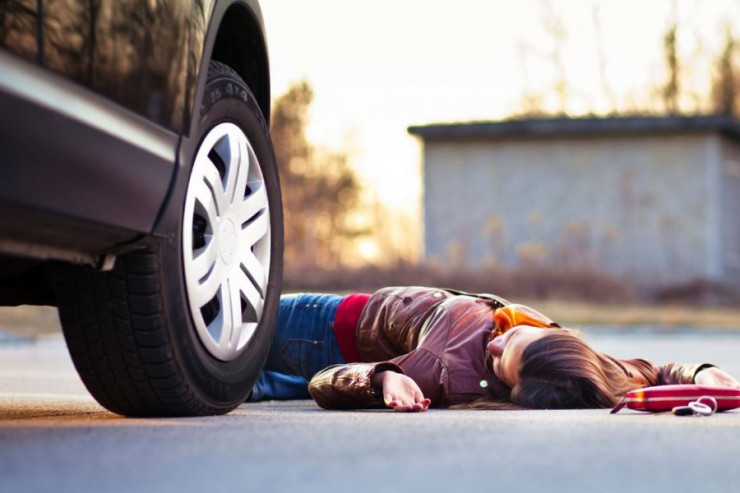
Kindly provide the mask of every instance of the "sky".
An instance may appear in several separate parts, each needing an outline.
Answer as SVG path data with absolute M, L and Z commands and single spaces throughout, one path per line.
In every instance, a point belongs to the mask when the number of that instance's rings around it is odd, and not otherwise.
M 536 95 L 545 108 L 556 111 L 563 106 L 555 88 L 561 79 L 567 82 L 567 110 L 570 114 L 607 113 L 613 100 L 621 107 L 648 105 L 658 84 L 665 79 L 662 38 L 674 19 L 678 26 L 677 43 L 687 92 L 705 93 L 712 61 L 723 45 L 725 25 L 740 38 L 740 0 L 446 0 L 261 0 L 269 44 L 273 98 L 281 95 L 293 83 L 305 78 L 313 87 L 315 97 L 310 114 L 309 139 L 334 149 L 353 149 L 354 163 L 365 184 L 388 206 L 420 220 L 421 199 L 421 144 L 407 132 L 407 126 L 440 122 L 502 119 L 521 111 L 524 95 Z M 696 109 L 689 93 L 683 102 L 686 110 Z

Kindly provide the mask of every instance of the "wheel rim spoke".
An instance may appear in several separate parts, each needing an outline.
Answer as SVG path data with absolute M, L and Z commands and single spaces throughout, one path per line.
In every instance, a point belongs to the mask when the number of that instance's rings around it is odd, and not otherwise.
M 218 252 L 214 241 L 209 241 L 204 248 L 194 251 L 193 265 L 195 277 L 204 281 L 207 275 L 211 273 L 216 266 L 217 256 Z
M 207 222 L 212 225 L 216 222 L 219 216 L 216 200 L 212 188 L 204 181 L 196 183 L 194 192 L 198 203 L 202 208 L 205 214 Z
M 225 199 L 225 194 L 218 169 L 209 158 L 206 159 L 201 161 L 203 168 L 202 173 L 204 182 L 208 191 L 210 191 L 211 198 L 214 200 L 215 212 L 216 216 L 221 216 L 227 207 L 227 202 Z M 200 194 L 204 193 L 202 190 Z
M 246 220 L 250 219 L 258 213 L 266 209 L 268 205 L 268 199 L 265 188 L 264 183 L 260 182 L 250 182 L 249 185 L 251 190 L 253 190 L 252 194 L 245 198 L 239 206 L 239 216 Z
M 253 285 L 258 289 L 259 293 L 263 296 L 266 291 L 267 279 L 267 274 L 256 256 L 250 252 L 250 254 L 245 256 L 242 260 L 243 273 L 251 279 Z
M 235 276 L 236 285 L 240 295 L 243 295 L 247 304 L 247 308 L 243 314 L 242 320 L 247 319 L 246 322 L 256 322 L 261 317 L 264 304 L 264 287 L 262 286 L 258 289 L 251 278 L 241 269 L 239 274 Z
M 249 222 L 242 226 L 241 236 L 244 240 L 245 244 L 249 246 L 253 246 L 266 236 L 265 235 L 269 232 L 269 217 L 264 213 L 257 216 Z
M 214 298 L 219 291 L 221 284 L 217 271 L 216 273 L 217 268 L 215 268 L 209 272 L 205 278 L 199 283 L 193 297 L 196 305 L 199 310 Z
M 227 349 L 232 339 L 234 328 L 241 323 L 240 308 L 241 304 L 237 293 L 231 288 L 230 283 L 227 282 L 221 285 L 220 292 L 221 303 L 223 314 L 220 332 L 219 345 Z
M 220 150 L 220 155 L 225 166 L 225 174 L 223 184 L 224 194 L 229 203 L 233 203 L 234 193 L 240 172 L 241 156 L 238 139 L 235 135 L 233 131 L 229 131 L 219 146 Z

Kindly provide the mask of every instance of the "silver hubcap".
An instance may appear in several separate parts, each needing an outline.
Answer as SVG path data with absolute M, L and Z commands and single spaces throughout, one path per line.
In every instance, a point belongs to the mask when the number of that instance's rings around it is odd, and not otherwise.
M 242 352 L 252 337 L 262 315 L 270 265 L 270 219 L 267 193 L 262 173 L 256 156 L 246 136 L 235 124 L 223 123 L 212 129 L 202 143 L 196 156 L 186 195 L 183 230 L 183 254 L 186 286 L 191 314 L 198 334 L 205 347 L 215 357 L 224 361 L 233 360 Z

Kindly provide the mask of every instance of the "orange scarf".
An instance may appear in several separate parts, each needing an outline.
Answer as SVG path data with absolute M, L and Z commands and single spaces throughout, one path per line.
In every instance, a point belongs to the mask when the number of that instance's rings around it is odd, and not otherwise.
M 510 304 L 506 306 L 495 310 L 493 315 L 493 319 L 495 327 L 492 338 L 503 334 L 513 327 L 520 325 L 525 325 L 543 328 L 561 327 L 543 314 L 527 306 L 519 304 Z

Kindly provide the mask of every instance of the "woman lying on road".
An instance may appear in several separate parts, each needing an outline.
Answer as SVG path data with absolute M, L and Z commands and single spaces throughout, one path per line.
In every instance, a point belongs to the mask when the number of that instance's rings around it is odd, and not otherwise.
M 695 384 L 740 387 L 733 377 L 710 364 L 669 364 L 659 367 L 643 359 L 619 360 L 594 350 L 573 331 L 561 328 L 549 318 L 526 306 L 511 303 L 496 296 L 420 287 L 383 288 L 371 295 L 300 294 L 282 296 L 278 324 L 268 360 L 249 400 L 314 398 L 321 407 L 329 409 L 354 409 L 386 406 L 398 411 L 423 411 L 430 407 L 497 409 L 535 408 L 612 408 L 625 393 L 636 388 L 667 384 Z

